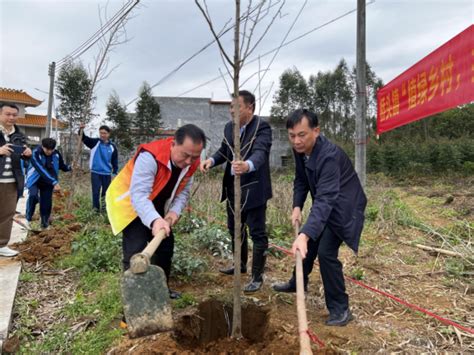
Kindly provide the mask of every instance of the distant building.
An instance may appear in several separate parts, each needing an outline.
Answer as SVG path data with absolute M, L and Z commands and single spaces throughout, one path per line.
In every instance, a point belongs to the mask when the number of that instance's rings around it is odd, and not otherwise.
M 47 116 L 45 115 L 30 114 L 26 113 L 26 107 L 37 107 L 43 102 L 34 98 L 24 91 L 5 88 L 0 88 L 0 103 L 12 103 L 19 107 L 19 113 L 17 123 L 23 133 L 27 136 L 28 144 L 32 145 L 36 145 L 40 143 L 42 139 L 46 137 L 46 130 Z M 61 131 L 67 128 L 67 123 L 63 121 L 52 118 L 52 133 L 56 130 Z
M 166 130 L 174 130 L 185 124 L 191 123 L 196 125 L 203 129 L 209 140 L 206 151 L 210 155 L 220 147 L 222 141 L 224 126 L 231 119 L 230 110 L 230 101 L 217 101 L 207 98 L 171 97 L 161 97 L 159 96 L 154 99 L 159 103 L 163 128 Z M 277 168 L 287 166 L 292 159 L 290 148 L 284 123 L 282 122 L 274 122 L 267 117 L 261 117 L 269 122 L 272 128 L 273 141 L 270 158 L 270 166 Z

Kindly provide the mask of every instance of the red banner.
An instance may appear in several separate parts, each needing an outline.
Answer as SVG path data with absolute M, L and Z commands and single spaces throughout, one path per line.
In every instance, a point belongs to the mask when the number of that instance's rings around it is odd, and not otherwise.
M 377 92 L 377 134 L 383 133 L 406 124 L 466 103 L 474 102 L 474 25 L 472 25 L 421 60 L 382 88 Z

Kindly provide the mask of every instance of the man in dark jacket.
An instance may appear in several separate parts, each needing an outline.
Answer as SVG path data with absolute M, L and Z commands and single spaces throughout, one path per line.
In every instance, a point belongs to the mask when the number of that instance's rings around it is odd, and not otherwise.
M 265 226 L 267 202 L 272 196 L 269 162 L 269 157 L 272 141 L 271 128 L 269 124 L 254 114 L 255 108 L 255 96 L 247 91 L 240 91 L 238 99 L 234 99 L 231 108 L 232 117 L 237 100 L 239 104 L 240 128 L 241 160 L 236 162 L 233 157 L 234 140 L 233 135 L 233 121 L 228 122 L 224 129 L 224 139 L 220 148 L 211 158 L 201 162 L 201 171 L 206 172 L 210 168 L 227 162 L 224 175 L 221 201 L 227 200 L 228 229 L 232 237 L 232 246 L 234 250 L 234 175 L 241 176 L 242 213 L 241 211 L 242 232 L 241 272 L 245 274 L 248 254 L 247 235 L 245 226 L 247 225 L 253 242 L 252 277 L 250 281 L 244 288 L 244 292 L 256 292 L 261 288 L 263 281 L 263 275 L 266 259 L 266 253 L 268 246 L 268 239 Z M 225 274 L 230 275 L 234 274 L 234 268 L 219 270 Z
M 0 256 L 8 257 L 12 257 L 18 254 L 18 252 L 9 248 L 8 243 L 10 239 L 14 214 L 16 209 L 18 191 L 23 190 L 24 182 L 24 176 L 21 165 L 21 159 L 29 158 L 32 153 L 30 149 L 26 147 L 26 139 L 15 124 L 18 117 L 19 108 L 13 104 L 0 104 L 0 194 L 1 198 L 0 209 Z
M 287 127 L 295 158 L 295 170 L 292 225 L 301 224 L 302 218 L 301 211 L 309 191 L 313 202 L 310 213 L 305 224 L 301 228 L 292 248 L 294 254 L 298 249 L 304 258 L 303 266 L 305 289 L 316 257 L 319 257 L 320 270 L 324 288 L 326 304 L 330 314 L 326 324 L 333 326 L 344 326 L 352 319 L 345 287 L 342 265 L 338 258 L 339 247 L 344 242 L 357 253 L 364 222 L 364 212 L 367 200 L 357 175 L 349 158 L 344 151 L 321 135 L 316 115 L 308 110 L 299 109 L 288 117 Z M 295 292 L 295 272 L 289 282 L 273 286 L 276 291 L 287 292 Z
M 26 217 L 28 228 L 34 214 L 36 205 L 39 200 L 40 206 L 40 212 L 41 228 L 48 228 L 52 207 L 52 201 L 53 191 L 60 192 L 59 177 L 58 178 L 59 169 L 66 172 L 71 171 L 71 167 L 65 164 L 61 155 L 56 149 L 56 141 L 51 138 L 44 138 L 41 145 L 34 150 L 31 161 L 31 165 L 27 174 L 27 187 L 29 192 L 26 209 Z
M 92 197 L 93 207 L 97 212 L 101 211 L 105 211 L 105 198 L 106 192 L 111 182 L 111 174 L 117 175 L 118 169 L 118 151 L 116 145 L 110 141 L 110 128 L 103 124 L 99 129 L 99 138 L 93 138 L 89 137 L 83 133 L 82 138 L 83 143 L 89 148 L 91 149 L 90 156 L 90 164 L 92 192 Z M 79 134 L 85 128 L 85 124 L 81 124 Z

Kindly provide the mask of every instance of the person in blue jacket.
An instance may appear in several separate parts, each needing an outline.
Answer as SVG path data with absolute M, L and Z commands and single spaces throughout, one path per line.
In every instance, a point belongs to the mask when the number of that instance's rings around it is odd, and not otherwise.
M 90 164 L 93 208 L 98 212 L 105 211 L 105 198 L 106 192 L 111 182 L 111 176 L 112 174 L 116 175 L 118 170 L 118 151 L 116 145 L 110 141 L 110 128 L 103 124 L 99 129 L 99 138 L 91 138 L 83 133 L 82 138 L 83 143 L 89 148 L 91 149 L 90 156 Z M 85 124 L 81 124 L 79 134 L 85 128 Z
M 293 192 L 293 210 L 291 218 L 293 226 L 301 225 L 302 219 L 301 212 L 309 191 L 312 198 L 312 206 L 306 221 L 302 226 L 292 248 L 294 255 L 298 249 L 303 257 L 303 269 L 305 289 L 316 258 L 318 257 L 326 304 L 330 315 L 325 325 L 334 326 L 343 326 L 353 319 L 349 306 L 349 299 L 345 289 L 343 269 L 337 255 L 343 241 L 357 253 L 364 222 L 364 212 L 367 200 L 359 179 L 347 154 L 321 134 L 316 114 L 308 110 L 298 109 L 289 116 L 286 124 L 295 159 L 295 174 Z M 295 292 L 295 272 L 287 283 L 274 285 L 274 290 L 282 292 Z
M 41 146 L 37 147 L 34 151 L 30 162 L 30 166 L 27 174 L 26 183 L 28 190 L 28 198 L 26 208 L 26 218 L 28 227 L 34 214 L 36 205 L 39 200 L 40 206 L 40 213 L 41 227 L 46 229 L 49 225 L 49 219 L 51 214 L 53 191 L 60 192 L 60 187 L 58 177 L 59 170 L 66 171 L 71 171 L 71 167 L 65 164 L 61 155 L 56 149 L 56 141 L 51 138 L 43 138 Z

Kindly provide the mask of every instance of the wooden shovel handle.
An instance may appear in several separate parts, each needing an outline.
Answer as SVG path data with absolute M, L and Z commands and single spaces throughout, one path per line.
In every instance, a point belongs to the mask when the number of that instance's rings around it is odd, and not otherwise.
M 296 291 L 297 307 L 298 325 L 300 345 L 300 354 L 312 354 L 311 346 L 308 331 L 307 319 L 305 301 L 304 281 L 303 274 L 302 256 L 299 250 L 296 250 Z M 296 221 L 295 228 L 295 240 L 298 236 L 299 232 L 299 223 L 300 222 Z
M 166 237 L 166 233 L 164 229 L 160 229 L 158 233 L 154 237 L 142 252 L 142 253 L 147 255 L 150 259 L 155 252 L 161 243 Z
M 142 252 L 137 254 L 133 255 L 130 261 L 130 269 L 134 274 L 138 274 L 146 272 L 150 263 L 151 256 L 153 255 L 161 243 L 166 237 L 166 233 L 164 229 L 161 229 L 148 244 Z

